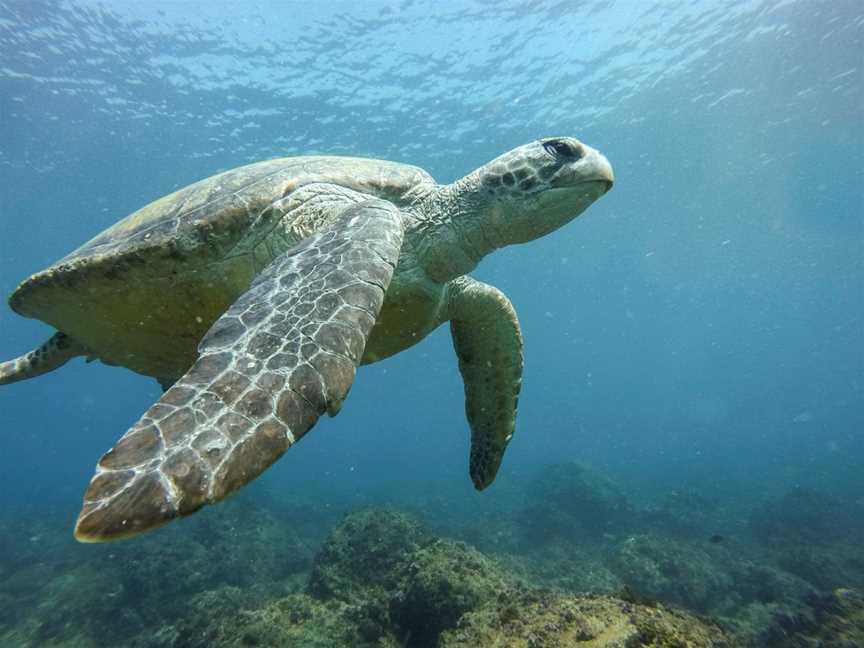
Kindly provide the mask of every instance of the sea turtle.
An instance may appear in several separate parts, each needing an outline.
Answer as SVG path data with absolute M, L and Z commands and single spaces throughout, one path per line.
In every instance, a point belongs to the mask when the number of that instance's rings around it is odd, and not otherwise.
M 572 137 L 545 138 L 516 148 L 449 185 L 439 185 L 421 168 L 383 160 L 320 156 L 273 159 L 226 171 L 183 188 L 134 212 L 53 265 L 25 280 L 10 297 L 10 307 L 21 315 L 40 319 L 59 330 L 43 346 L 0 366 L 0 385 L 53 370 L 78 355 L 157 378 L 165 392 L 99 461 L 75 527 L 77 540 L 95 542 L 131 537 L 221 500 L 259 475 L 314 425 L 321 413 L 337 414 L 360 365 L 381 360 L 415 344 L 448 320 L 466 391 L 466 412 L 471 431 L 470 475 L 478 491 L 492 483 L 513 432 L 522 370 L 522 339 L 515 311 L 504 293 L 467 275 L 483 257 L 498 248 L 539 238 L 572 220 L 613 186 L 613 170 L 603 155 Z

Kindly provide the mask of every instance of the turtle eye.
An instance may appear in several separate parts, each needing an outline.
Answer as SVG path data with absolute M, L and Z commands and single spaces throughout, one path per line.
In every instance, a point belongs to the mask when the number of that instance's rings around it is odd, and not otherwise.
M 570 160 L 577 160 L 581 158 L 584 153 L 580 147 L 563 140 L 550 140 L 543 143 L 543 147 L 546 152 L 554 157 L 563 158 Z

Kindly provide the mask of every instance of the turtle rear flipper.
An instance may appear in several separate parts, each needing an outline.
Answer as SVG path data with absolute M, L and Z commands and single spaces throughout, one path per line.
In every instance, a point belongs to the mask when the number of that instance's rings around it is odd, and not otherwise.
M 78 343 L 64 333 L 57 332 L 39 347 L 13 360 L 0 363 L 0 385 L 8 384 L 38 376 L 58 368 L 73 358 L 78 356 L 87 355 L 87 351 Z
M 313 426 L 323 412 L 337 413 L 349 390 L 400 254 L 404 222 L 396 207 L 382 200 L 370 200 L 344 209 L 331 224 L 279 257 L 258 276 L 248 291 L 219 318 L 202 340 L 197 361 L 99 461 L 75 528 L 75 538 L 89 543 L 132 537 L 222 499 L 259 475 Z

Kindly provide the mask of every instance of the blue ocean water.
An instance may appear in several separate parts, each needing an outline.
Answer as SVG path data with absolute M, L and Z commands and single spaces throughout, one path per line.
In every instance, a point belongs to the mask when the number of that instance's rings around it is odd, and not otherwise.
M 526 359 L 517 430 L 495 485 L 479 495 L 468 480 L 468 436 L 461 381 L 446 326 L 398 357 L 363 368 L 339 417 L 325 419 L 242 496 L 287 501 L 311 494 L 322 507 L 381 502 L 399 493 L 409 498 L 441 497 L 470 516 L 556 462 L 576 461 L 617 481 L 635 502 L 668 491 L 691 490 L 745 508 L 801 488 L 864 503 L 864 6 L 857 0 L 517 1 L 221 2 L 0 1 L 0 293 L 10 294 L 18 283 L 143 204 L 201 178 L 258 159 L 308 153 L 361 155 L 423 166 L 440 182 L 451 182 L 510 148 L 544 136 L 573 135 L 604 152 L 616 170 L 616 187 L 575 222 L 541 240 L 492 254 L 473 274 L 507 293 L 522 320 Z M 162 392 L 154 380 L 78 359 L 50 375 L 0 388 L 0 502 L 4 511 L 35 519 L 58 517 L 70 533 L 96 460 Z M 0 359 L 10 359 L 40 344 L 51 331 L 4 308 L 0 310 Z M 219 506 L 198 515 L 220 516 Z

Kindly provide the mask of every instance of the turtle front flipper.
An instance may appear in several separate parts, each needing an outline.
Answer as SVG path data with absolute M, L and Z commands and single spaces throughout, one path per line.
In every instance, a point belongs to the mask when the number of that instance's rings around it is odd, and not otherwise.
M 448 287 L 448 312 L 451 323 L 451 333 L 465 387 L 467 416 L 472 433 L 470 461 L 470 474 L 476 489 L 482 490 L 491 484 L 496 475 L 508 443 L 513 435 L 523 367 L 521 331 L 515 311 L 506 296 L 498 289 L 465 276 L 452 281 Z
M 222 499 L 259 475 L 310 429 L 324 411 L 335 415 L 349 390 L 400 254 L 404 223 L 396 207 L 382 200 L 369 200 L 343 209 L 331 224 L 276 259 L 256 279 L 246 293 L 214 324 L 200 343 L 198 360 L 99 461 L 76 525 L 75 538 L 85 542 L 99 542 L 134 536 Z

